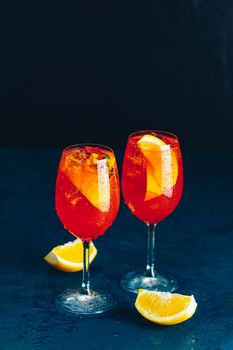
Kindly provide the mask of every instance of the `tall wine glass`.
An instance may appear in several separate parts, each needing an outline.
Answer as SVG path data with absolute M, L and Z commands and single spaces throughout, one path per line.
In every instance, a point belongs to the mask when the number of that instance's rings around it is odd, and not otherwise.
M 124 200 L 133 215 L 147 224 L 148 234 L 147 262 L 144 273 L 131 272 L 124 276 L 121 281 L 121 286 L 127 290 L 136 293 L 139 288 L 161 291 L 174 291 L 177 287 L 177 283 L 175 279 L 159 275 L 155 269 L 154 253 L 155 243 L 155 228 L 157 224 L 168 216 L 175 209 L 179 202 L 182 194 L 183 184 L 183 172 L 181 152 L 177 136 L 167 132 L 148 130 L 133 133 L 129 136 L 124 157 L 122 175 L 122 189 Z
M 77 144 L 64 149 L 61 157 L 56 184 L 56 209 L 58 216 L 66 229 L 73 235 L 80 238 L 83 243 L 83 275 L 82 284 L 79 289 L 68 290 L 59 295 L 56 300 L 56 305 L 63 311 L 75 315 L 96 314 L 104 312 L 112 308 L 115 304 L 113 298 L 109 294 L 102 291 L 93 291 L 90 286 L 89 252 L 90 242 L 95 239 L 104 234 L 107 229 L 111 226 L 118 212 L 120 199 L 119 194 L 119 183 L 117 166 L 114 152 L 109 148 L 103 145 L 87 144 Z

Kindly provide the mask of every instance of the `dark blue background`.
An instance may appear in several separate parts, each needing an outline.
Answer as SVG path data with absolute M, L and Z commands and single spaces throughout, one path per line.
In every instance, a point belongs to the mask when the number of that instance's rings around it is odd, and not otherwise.
M 233 305 L 232 254 L 233 237 L 232 204 L 232 156 L 224 153 L 232 152 L 233 112 L 233 0 L 195 0 L 101 1 L 67 1 L 63 3 L 36 1 L 9 1 L 1 3 L 0 18 L 0 113 L 1 117 L 0 150 L 0 221 L 1 243 L 0 266 L 1 289 L 0 318 L 0 350 L 54 349 L 127 350 L 133 349 L 180 350 L 232 350 L 233 339 L 232 324 Z M 161 273 L 173 273 L 179 281 L 179 292 L 195 295 L 198 305 L 196 313 L 189 321 L 173 327 L 159 327 L 143 319 L 134 309 L 135 296 L 121 289 L 119 280 L 127 272 L 141 269 L 145 264 L 146 234 L 144 225 L 132 215 L 122 202 L 118 217 L 106 234 L 95 242 L 99 252 L 91 267 L 92 288 L 102 288 L 113 294 L 119 303 L 112 312 L 99 318 L 75 319 L 59 313 L 54 304 L 54 297 L 66 288 L 79 287 L 82 273 L 68 274 L 54 270 L 42 259 L 53 246 L 66 242 L 72 238 L 63 228 L 56 215 L 54 207 L 54 191 L 57 168 L 63 145 L 81 142 L 97 142 L 123 149 L 129 132 L 145 128 L 170 130 L 180 136 L 184 158 L 185 180 L 184 193 L 178 209 L 157 227 L 156 265 Z M 52 147 L 59 149 L 20 150 L 16 147 Z M 116 153 L 119 166 L 123 153 Z
M 138 1 L 133 0 L 112 2 L 107 0 L 99 2 L 87 1 L 52 2 L 34 1 L 19 2 L 7 1 L 1 11 L 1 77 L 0 81 L 1 113 L 1 146 L 62 146 L 74 143 L 89 141 L 108 144 L 113 147 L 123 147 L 128 134 L 134 130 L 147 128 L 169 130 L 179 135 L 185 148 L 214 150 L 226 152 L 232 150 L 233 112 L 232 94 L 233 90 L 233 4 L 231 0 L 154 0 Z

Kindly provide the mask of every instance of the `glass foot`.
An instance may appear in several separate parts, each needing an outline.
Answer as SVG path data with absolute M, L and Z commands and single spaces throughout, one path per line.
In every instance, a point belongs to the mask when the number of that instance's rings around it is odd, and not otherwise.
M 173 278 L 170 276 L 165 277 L 157 274 L 156 277 L 148 277 L 144 274 L 142 274 L 134 272 L 130 272 L 123 277 L 121 281 L 121 287 L 133 293 L 137 293 L 138 289 L 142 288 L 148 290 L 153 290 L 163 292 L 172 292 L 177 289 L 177 281 Z
M 91 291 L 89 295 L 83 294 L 81 289 L 75 289 L 71 290 L 67 290 L 62 293 L 56 298 L 55 303 L 59 310 L 63 312 L 74 316 L 85 315 L 94 315 L 103 313 L 113 308 L 116 303 L 110 294 L 106 293 L 102 291 Z

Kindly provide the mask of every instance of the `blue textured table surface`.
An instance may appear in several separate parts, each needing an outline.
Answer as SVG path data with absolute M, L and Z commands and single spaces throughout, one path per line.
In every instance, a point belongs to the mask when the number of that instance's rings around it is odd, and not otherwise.
M 56 215 L 54 208 L 54 189 L 57 167 L 61 150 L 2 150 L 0 152 L 0 181 L 1 209 L 0 214 L 1 236 L 0 273 L 1 279 L 0 320 L 0 350 L 37 349 L 145 349 L 208 350 L 233 349 L 233 256 L 232 252 L 233 240 L 232 200 L 233 190 L 233 157 L 229 155 L 218 155 L 191 153 L 186 153 L 184 157 L 185 173 L 185 185 L 182 200 L 177 210 L 157 227 L 157 265 L 160 272 L 168 272 L 176 276 L 180 284 L 179 292 L 194 295 L 199 305 L 193 318 L 179 325 L 168 327 L 157 326 L 147 321 L 139 315 L 133 305 L 136 296 L 121 289 L 119 282 L 122 275 L 130 271 L 143 269 L 145 263 L 146 247 L 146 228 L 122 203 L 118 217 L 106 234 L 95 242 L 99 252 L 91 267 L 91 280 L 93 287 L 100 288 L 112 293 L 118 301 L 116 308 L 108 314 L 93 318 L 73 318 L 59 313 L 54 306 L 54 297 L 65 289 L 80 285 L 81 273 L 68 274 L 54 270 L 44 262 L 43 257 L 53 246 L 66 242 L 73 238 L 63 228 Z

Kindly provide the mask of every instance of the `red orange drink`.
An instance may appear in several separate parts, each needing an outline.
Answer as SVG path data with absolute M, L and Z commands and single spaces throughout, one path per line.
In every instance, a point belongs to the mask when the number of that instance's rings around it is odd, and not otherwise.
M 161 221 L 173 211 L 180 201 L 183 185 L 183 172 L 181 154 L 178 139 L 166 135 L 157 135 L 155 131 L 151 133 L 143 135 L 135 135 L 130 138 L 126 148 L 123 167 L 122 188 L 125 202 L 133 214 L 146 223 L 157 223 Z
M 147 224 L 148 228 L 148 238 L 147 261 L 146 269 L 144 273 L 138 273 L 132 272 L 123 277 L 121 281 L 122 287 L 136 294 L 139 288 L 161 291 L 172 291 L 176 289 L 176 282 L 173 278 L 168 279 L 158 274 L 155 270 L 154 264 L 155 226 L 170 214 L 171 214 L 178 204 L 182 195 L 183 183 L 183 170 L 181 153 L 178 138 L 171 133 L 151 130 L 135 132 L 129 136 L 124 157 L 122 176 L 122 189 L 124 200 L 132 214 Z
M 56 304 L 59 309 L 64 312 L 75 315 L 89 315 L 102 313 L 112 308 L 116 304 L 110 294 L 100 291 L 93 291 L 90 287 L 89 273 L 90 247 L 90 241 L 105 233 L 105 232 L 112 224 L 117 214 L 120 201 L 118 172 L 114 152 L 106 146 L 90 144 L 82 144 L 68 147 L 63 151 L 58 171 L 56 186 L 56 210 L 59 217 L 64 226 L 69 232 L 83 241 L 83 276 L 81 288 L 66 291 L 60 294 L 56 299 Z
M 110 150 L 100 148 L 93 146 L 86 146 L 82 148 L 76 147 L 64 150 L 59 166 L 56 187 L 56 208 L 58 216 L 66 229 L 75 236 L 85 241 L 89 241 L 95 239 L 106 231 L 112 224 L 118 211 L 119 205 L 119 188 L 116 161 Z

